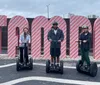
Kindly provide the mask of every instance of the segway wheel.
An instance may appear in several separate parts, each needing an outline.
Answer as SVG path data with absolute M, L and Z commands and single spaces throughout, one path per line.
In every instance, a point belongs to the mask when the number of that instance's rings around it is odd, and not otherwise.
M 82 72 L 80 68 L 82 66 L 82 62 L 83 61 L 79 60 L 76 65 L 76 69 L 78 72 Z
M 60 73 L 63 74 L 63 61 L 60 61 Z
M 20 71 L 21 70 L 20 66 L 19 62 L 20 63 L 19 59 L 17 59 L 16 68 L 17 71 Z
M 90 66 L 90 76 L 95 77 L 97 74 L 97 69 L 98 71 L 97 64 L 96 63 L 92 63 Z
M 29 67 L 31 71 L 33 68 L 33 59 L 31 57 L 30 59 L 29 63 L 30 61 L 30 66 Z
M 49 73 L 50 71 L 50 60 L 47 60 L 46 63 L 46 73 Z

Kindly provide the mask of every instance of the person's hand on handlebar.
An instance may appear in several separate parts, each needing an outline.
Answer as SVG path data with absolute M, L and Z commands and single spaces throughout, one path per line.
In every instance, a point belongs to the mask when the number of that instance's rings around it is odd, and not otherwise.
M 61 42 L 61 40 L 55 40 L 49 39 L 49 42 Z
M 52 39 L 49 39 L 49 42 L 52 42 Z
M 61 40 L 58 40 L 58 42 L 61 42 Z
M 23 42 L 18 43 L 21 45 L 27 43 L 25 44 L 30 44 L 30 42 L 28 40 L 27 42 L 25 41 Z
M 79 41 L 75 41 L 77 42 L 81 42 L 81 40 L 77 40 Z
M 83 40 L 83 43 L 86 43 L 87 41 L 88 40 Z

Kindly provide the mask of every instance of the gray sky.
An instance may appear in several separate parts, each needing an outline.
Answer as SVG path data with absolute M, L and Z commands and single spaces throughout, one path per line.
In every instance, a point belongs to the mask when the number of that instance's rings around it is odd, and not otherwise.
M 50 17 L 52 17 L 56 15 L 60 16 L 64 17 L 62 16 L 67 17 L 68 15 L 68 13 L 72 13 L 76 15 L 81 15 L 85 16 L 94 14 L 100 16 L 100 0 L 0 0 L 0 15 L 7 15 L 7 17 L 12 17 L 16 15 L 21 15 L 25 17 L 28 17 L 33 18 L 37 16 L 42 15 L 47 17 L 47 7 L 46 5 L 50 4 L 49 8 L 50 10 Z

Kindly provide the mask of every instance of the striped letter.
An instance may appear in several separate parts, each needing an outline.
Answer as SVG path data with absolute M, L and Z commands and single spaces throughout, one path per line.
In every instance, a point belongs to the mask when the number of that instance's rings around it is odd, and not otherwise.
M 8 56 L 11 57 L 15 57 L 16 51 L 16 46 L 18 46 L 18 37 L 16 35 L 16 27 L 19 27 L 20 29 L 20 33 L 22 33 L 24 27 L 29 27 L 28 24 L 27 18 L 26 20 L 24 17 L 20 16 L 16 16 L 12 18 L 9 23 L 8 28 Z
M 95 59 L 100 59 L 100 18 L 99 18 L 97 19 L 96 19 L 94 23 L 94 26 L 93 33 L 94 31 L 93 36 L 93 54 Z
M 71 16 L 70 19 L 70 56 L 71 58 L 75 58 L 78 57 L 78 43 L 75 41 L 78 41 L 78 32 L 79 34 L 78 30 L 79 32 L 79 27 L 83 25 L 87 25 L 88 26 L 90 31 L 93 30 L 91 28 L 91 24 L 89 20 L 86 18 L 82 16 Z
M 3 15 L 0 15 L 0 52 L 1 54 L 2 42 L 2 29 L 1 31 L 2 27 L 3 26 L 7 26 L 7 16 Z

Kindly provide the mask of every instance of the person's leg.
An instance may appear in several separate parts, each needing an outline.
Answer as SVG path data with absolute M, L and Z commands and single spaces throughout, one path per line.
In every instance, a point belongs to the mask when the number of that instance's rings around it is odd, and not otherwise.
M 58 67 L 59 67 L 60 61 L 60 57 L 61 51 L 60 53 L 60 48 L 56 48 L 56 57 L 57 61 L 56 59 L 57 64 L 56 62 L 57 66 Z
M 51 63 L 53 63 L 53 56 L 51 56 Z
M 27 64 L 28 62 L 28 47 L 24 47 L 24 57 Z
M 57 58 L 57 62 L 59 65 L 60 60 L 58 55 Z
M 61 58 L 59 58 L 61 53 L 60 48 L 57 48 L 57 53 L 56 51 L 57 55 L 57 62 L 59 65 L 60 59 Z
M 81 51 L 81 55 L 82 65 L 84 63 L 85 59 L 84 49 L 81 48 L 80 51 Z
M 89 51 L 85 51 L 85 60 L 88 66 L 90 66 L 90 60 L 89 55 Z
M 54 60 L 54 49 L 52 48 L 50 48 L 50 52 L 51 58 L 51 64 L 53 64 Z
M 23 63 L 23 47 L 19 47 L 20 53 L 20 62 Z

